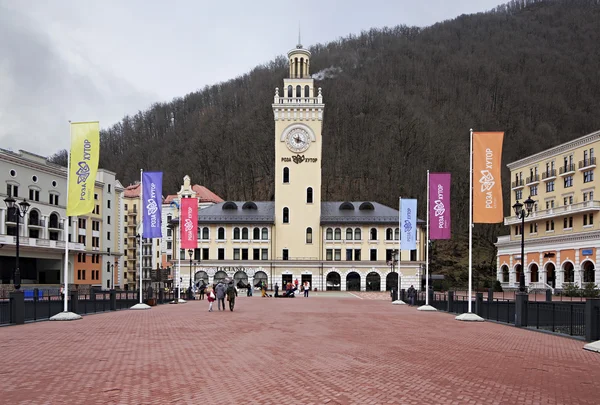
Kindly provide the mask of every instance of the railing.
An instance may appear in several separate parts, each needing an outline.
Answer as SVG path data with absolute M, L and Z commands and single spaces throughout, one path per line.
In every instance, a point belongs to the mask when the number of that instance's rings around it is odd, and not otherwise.
M 528 222 L 546 218 L 559 216 L 562 215 L 593 210 L 600 210 L 600 201 L 587 201 L 569 205 L 556 207 L 545 210 L 533 211 L 525 221 Z M 508 217 L 505 217 L 505 225 L 510 225 L 522 221 L 515 216 Z
M 49 229 L 58 229 L 62 230 L 64 228 L 64 224 L 62 223 L 63 222 L 59 223 L 53 221 L 50 221 L 49 224 Z
M 545 172 L 542 172 L 542 180 L 545 180 L 552 179 L 556 178 L 556 170 L 554 169 L 550 169 Z
M 575 165 L 573 164 L 568 164 L 566 165 L 565 165 L 559 169 L 559 174 L 561 175 L 570 173 L 575 171 Z
M 515 305 L 514 301 L 508 299 L 494 298 L 491 302 L 487 300 L 482 301 L 481 316 L 486 319 L 493 320 L 497 322 L 510 323 L 514 324 L 515 318 Z
M 528 302 L 528 326 L 532 328 L 547 330 L 555 333 L 564 334 L 572 336 L 585 336 L 585 304 L 581 303 L 547 302 Z
M 274 104 L 322 104 L 322 98 L 316 97 L 284 97 L 280 96 L 274 98 Z
M 540 175 L 536 174 L 532 176 L 527 178 L 526 181 L 527 184 L 531 184 L 539 182 L 539 176 Z
M 33 218 L 29 218 L 28 223 L 28 225 L 33 226 L 45 227 L 45 223 L 44 220 Z
M 524 182 L 523 179 L 521 179 L 519 180 L 513 181 L 511 184 L 511 188 L 515 188 L 522 187 L 524 186 Z
M 584 169 L 590 167 L 595 167 L 596 165 L 596 158 L 594 157 L 590 157 L 592 158 L 585 159 L 581 161 L 580 160 L 578 166 L 579 168 L 580 169 Z

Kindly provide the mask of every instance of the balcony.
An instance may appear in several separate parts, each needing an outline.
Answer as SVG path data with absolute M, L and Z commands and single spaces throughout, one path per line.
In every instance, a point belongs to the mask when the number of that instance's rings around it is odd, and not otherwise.
M 37 228 L 43 228 L 45 225 L 45 221 L 37 218 L 29 218 L 28 222 L 28 226 L 30 227 Z
M 525 222 L 529 222 L 550 219 L 566 215 L 570 215 L 591 212 L 600 211 L 600 201 L 587 201 L 579 203 L 563 206 L 532 212 L 530 216 L 525 219 Z M 509 225 L 519 224 L 521 221 L 515 216 L 511 216 L 509 217 L 505 217 L 504 224 Z
M 524 183 L 523 179 L 518 179 L 520 180 L 513 181 L 511 184 L 511 188 L 514 189 L 519 189 L 524 187 Z
M 65 242 L 61 241 L 37 238 L 25 237 L 21 236 L 19 239 L 19 245 L 21 249 L 34 248 L 43 248 L 55 250 L 65 250 Z M 8 235 L 0 235 L 0 244 L 7 245 L 16 245 L 16 236 Z M 85 251 L 85 244 L 69 242 L 69 250 Z
M 561 176 L 565 176 L 571 174 L 575 172 L 575 165 L 573 164 L 569 164 L 565 165 L 559 169 L 559 175 Z
M 51 230 L 61 230 L 64 228 L 64 224 L 61 222 L 54 221 L 50 221 L 49 224 L 48 228 Z
M 127 211 L 127 215 L 132 215 L 130 216 L 137 215 L 137 208 L 132 209 L 134 210 L 129 210 Z
M 529 185 L 533 185 L 539 183 L 540 179 L 538 174 L 536 174 L 532 176 L 527 178 L 526 180 L 526 184 Z
M 550 181 L 556 179 L 556 170 L 554 169 L 550 169 L 545 172 L 542 173 L 542 180 L 545 181 Z
M 579 170 L 582 171 L 595 168 L 596 166 L 596 158 L 594 157 L 590 157 L 592 158 L 585 159 L 581 161 L 579 161 L 578 166 Z

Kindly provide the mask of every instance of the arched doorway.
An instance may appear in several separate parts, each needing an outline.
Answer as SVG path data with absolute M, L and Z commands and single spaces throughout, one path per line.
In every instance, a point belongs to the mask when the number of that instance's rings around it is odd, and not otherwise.
M 215 273 L 214 278 L 214 284 L 216 284 L 220 281 L 223 281 L 227 276 L 226 272 L 223 271 L 219 271 Z
M 550 262 L 546 264 L 546 274 L 547 284 L 551 286 L 553 288 L 555 288 L 556 280 L 555 265 L 551 262 Z
M 208 274 L 204 271 L 198 271 L 195 273 L 194 280 L 197 285 L 198 283 L 202 284 L 202 280 L 205 284 L 208 284 L 209 279 Z
M 582 267 L 583 271 L 583 282 L 586 283 L 595 283 L 595 264 L 588 260 L 583 263 Z
M 267 274 L 263 271 L 257 271 L 254 276 L 254 287 L 260 287 L 264 284 L 266 286 L 268 286 L 268 278 Z
M 508 283 L 509 281 L 509 269 L 507 265 L 503 265 L 501 268 L 502 279 L 501 281 L 505 283 Z
M 520 284 L 520 279 L 521 277 L 522 267 L 520 263 L 518 264 L 516 264 L 514 268 L 515 270 L 515 282 L 516 284 Z
M 351 272 L 347 275 L 346 280 L 346 290 L 349 291 L 360 291 L 360 275 L 356 272 Z
M 535 283 L 539 281 L 539 269 L 537 264 L 533 263 L 532 263 L 529 268 L 530 270 L 530 283 Z
M 341 289 L 341 277 L 339 273 L 335 272 L 331 272 L 327 274 L 326 281 L 326 290 L 329 291 L 340 291 Z
M 563 282 L 568 283 L 573 283 L 574 281 L 574 268 L 573 263 L 569 262 L 565 262 L 562 266 L 563 272 L 564 273 Z
M 390 291 L 393 289 L 397 289 L 398 287 L 398 273 L 396 272 L 390 272 L 386 277 L 386 291 Z
M 381 278 L 379 274 L 375 272 L 369 272 L 371 273 L 367 274 L 366 281 L 366 291 L 380 291 Z
M 243 271 L 239 271 L 234 274 L 234 282 L 236 287 L 241 288 L 247 288 L 248 284 L 248 278 L 247 274 Z

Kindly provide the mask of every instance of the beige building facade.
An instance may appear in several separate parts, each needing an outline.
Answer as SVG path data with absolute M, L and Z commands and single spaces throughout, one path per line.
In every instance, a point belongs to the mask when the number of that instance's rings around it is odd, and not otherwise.
M 511 175 L 511 207 L 518 199 L 521 203 L 530 196 L 536 203 L 532 212 L 525 220 L 525 227 L 521 230 L 521 221 L 513 213 L 505 218 L 504 224 L 510 227 L 510 235 L 499 237 L 496 245 L 498 249 L 497 278 L 505 288 L 517 288 L 522 267 L 521 254 L 521 232 L 525 237 L 525 282 L 530 289 L 543 288 L 562 289 L 571 283 L 581 287 L 586 283 L 597 283 L 600 276 L 597 266 L 600 252 L 600 231 L 598 225 L 600 202 L 595 198 L 597 193 L 596 164 L 595 152 L 600 150 L 600 130 L 509 164 Z
M 417 249 L 413 251 L 402 251 L 398 262 L 397 250 L 399 246 L 399 211 L 372 201 L 351 201 L 323 202 L 321 193 L 323 125 L 325 104 L 321 88 L 314 89 L 314 81 L 310 75 L 310 52 L 299 45 L 288 53 L 289 65 L 289 77 L 284 80 L 283 89 L 276 88 L 272 106 L 275 123 L 275 200 L 266 202 L 240 201 L 222 201 L 198 211 L 198 246 L 192 253 L 193 260 L 190 268 L 188 252 L 180 251 L 182 287 L 188 287 L 191 276 L 194 283 L 202 279 L 210 283 L 226 277 L 232 277 L 239 283 L 256 285 L 261 281 L 272 287 L 296 280 L 310 282 L 311 287 L 320 290 L 363 290 L 384 291 L 398 286 L 399 275 L 401 288 L 420 287 L 424 264 L 424 223 L 420 220 L 417 232 Z M 172 244 L 175 252 L 179 251 L 177 239 L 173 237 Z M 180 198 L 193 196 L 182 192 Z M 178 265 L 175 253 L 172 264 Z

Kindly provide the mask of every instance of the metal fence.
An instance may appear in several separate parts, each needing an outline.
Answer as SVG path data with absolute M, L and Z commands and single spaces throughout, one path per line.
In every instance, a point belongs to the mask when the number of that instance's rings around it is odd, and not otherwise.
M 499 299 L 494 298 L 493 301 L 489 301 L 485 300 L 481 302 L 481 307 L 480 316 L 486 319 L 506 323 L 514 324 L 516 309 L 514 301 L 506 299 Z
M 547 330 L 556 333 L 564 334 L 572 336 L 585 336 L 585 303 L 575 302 L 528 302 L 527 314 L 528 318 L 527 321 L 528 327 L 533 328 Z

